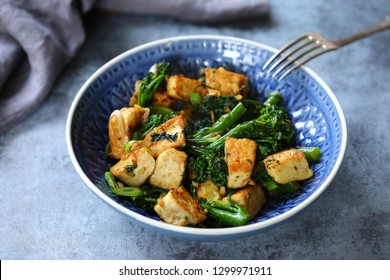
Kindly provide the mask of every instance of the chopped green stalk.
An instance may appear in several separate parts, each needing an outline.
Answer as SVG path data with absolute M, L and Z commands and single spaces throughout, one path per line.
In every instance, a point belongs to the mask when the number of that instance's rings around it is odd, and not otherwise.
M 126 154 L 130 152 L 132 147 L 134 144 L 134 143 L 138 142 L 138 140 L 130 140 L 130 141 L 125 144 L 125 152 Z M 142 140 L 139 140 L 139 142 L 140 141 Z
M 282 100 L 281 95 L 279 91 L 274 91 L 267 94 L 267 98 L 265 102 L 263 103 L 267 105 L 267 104 L 272 105 L 276 105 L 280 104 L 281 100 Z
M 155 72 L 149 72 L 147 76 L 141 81 L 138 91 L 138 100 L 137 102 L 139 106 L 145 107 L 149 105 L 154 95 L 158 88 L 163 82 L 168 71 L 169 63 L 165 62 L 162 62 L 157 65 L 157 71 Z
M 191 104 L 195 106 L 198 105 L 202 102 L 202 98 L 200 94 L 195 92 L 191 92 L 193 93 L 190 93 L 189 100 Z
M 298 146 L 297 149 L 305 154 L 306 159 L 310 162 L 314 162 L 319 161 L 319 160 L 321 156 L 321 149 L 318 147 L 304 147 Z
M 247 212 L 240 206 L 231 200 L 230 196 L 229 194 L 228 198 L 229 204 L 225 204 L 221 202 L 213 201 L 208 201 L 199 203 L 205 209 L 207 209 L 207 213 L 208 221 L 214 225 L 218 227 L 229 226 L 242 226 L 247 224 L 249 220 L 249 216 Z

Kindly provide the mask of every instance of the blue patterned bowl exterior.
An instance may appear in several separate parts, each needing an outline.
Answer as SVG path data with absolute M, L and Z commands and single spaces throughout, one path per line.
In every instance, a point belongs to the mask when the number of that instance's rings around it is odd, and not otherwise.
M 165 39 L 150 43 L 125 52 L 101 67 L 84 85 L 76 96 L 69 113 L 67 127 L 67 141 L 69 153 L 75 168 L 89 188 L 107 203 L 121 213 L 146 227 L 178 237 L 202 240 L 223 240 L 246 236 L 277 224 L 303 209 L 317 198 L 331 183 L 341 164 L 346 150 L 347 132 L 344 114 L 335 96 L 322 80 L 308 68 L 304 67 L 294 72 L 280 82 L 271 79 L 261 71 L 261 68 L 275 50 L 259 43 L 230 37 L 218 36 L 186 36 Z M 304 182 L 300 191 L 290 195 L 285 195 L 269 201 L 258 217 L 244 227 L 216 229 L 185 227 L 179 227 L 161 222 L 157 216 L 150 215 L 114 195 L 104 180 L 103 174 L 113 163 L 105 156 L 105 148 L 108 141 L 107 122 L 112 111 L 127 105 L 134 88 L 134 83 L 145 76 L 150 66 L 163 60 L 170 62 L 173 67 L 173 73 L 181 73 L 193 78 L 198 77 L 200 68 L 224 66 L 228 70 L 246 74 L 250 79 L 253 97 L 263 100 L 266 93 L 278 89 L 283 96 L 284 102 L 298 131 L 297 141 L 300 146 L 320 146 L 322 153 L 321 161 L 313 166 L 314 177 Z

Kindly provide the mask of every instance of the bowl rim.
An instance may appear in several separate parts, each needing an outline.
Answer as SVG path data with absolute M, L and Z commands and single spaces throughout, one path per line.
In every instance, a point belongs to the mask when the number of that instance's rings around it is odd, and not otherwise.
M 347 145 L 347 126 L 345 116 L 341 106 L 335 95 L 328 85 L 313 71 L 305 65 L 300 67 L 319 83 L 332 101 L 339 116 L 342 134 L 341 138 L 340 153 L 329 175 L 316 191 L 305 200 L 286 212 L 261 222 L 237 227 L 213 228 L 182 227 L 155 220 L 133 211 L 121 205 L 110 198 L 99 189 L 86 175 L 78 162 L 73 148 L 71 134 L 72 122 L 75 111 L 80 100 L 85 92 L 99 76 L 111 67 L 126 57 L 136 53 L 144 49 L 173 42 L 196 40 L 210 40 L 231 41 L 245 44 L 257 47 L 273 52 L 278 50 L 265 44 L 250 40 L 232 36 L 218 35 L 186 35 L 180 36 L 169 37 L 149 42 L 130 49 L 118 55 L 107 62 L 92 74 L 77 93 L 70 107 L 66 124 L 66 140 L 68 152 L 72 163 L 77 172 L 89 189 L 102 200 L 119 212 L 131 218 L 135 221 L 152 228 L 164 231 L 165 233 L 184 236 L 196 236 L 202 238 L 216 238 L 221 237 L 221 240 L 227 237 L 240 236 L 251 234 L 270 227 L 280 223 L 295 215 L 315 201 L 327 188 L 332 182 L 340 168 L 345 156 Z

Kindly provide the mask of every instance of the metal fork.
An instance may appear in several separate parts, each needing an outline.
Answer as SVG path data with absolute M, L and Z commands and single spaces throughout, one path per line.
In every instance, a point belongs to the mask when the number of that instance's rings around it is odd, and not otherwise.
M 299 37 L 286 45 L 273 55 L 264 65 L 262 69 L 264 72 L 268 67 L 267 74 L 275 70 L 271 77 L 274 78 L 284 70 L 291 67 L 278 78 L 279 81 L 288 75 L 302 65 L 315 58 L 325 53 L 336 50 L 348 44 L 380 31 L 390 28 L 390 15 L 388 15 L 384 21 L 366 30 L 339 40 L 330 40 L 314 32 L 307 33 Z

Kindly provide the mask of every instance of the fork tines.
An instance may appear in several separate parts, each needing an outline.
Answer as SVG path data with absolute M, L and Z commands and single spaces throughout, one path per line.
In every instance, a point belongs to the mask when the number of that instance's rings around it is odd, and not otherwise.
M 303 35 L 291 42 L 286 45 L 273 55 L 264 65 L 262 69 L 264 72 L 268 67 L 267 74 L 275 70 L 271 77 L 274 78 L 283 71 L 286 70 L 278 79 L 279 81 L 295 70 L 302 65 L 313 59 L 318 56 L 335 49 L 338 47 L 333 42 L 328 40 L 316 33 L 308 33 Z

